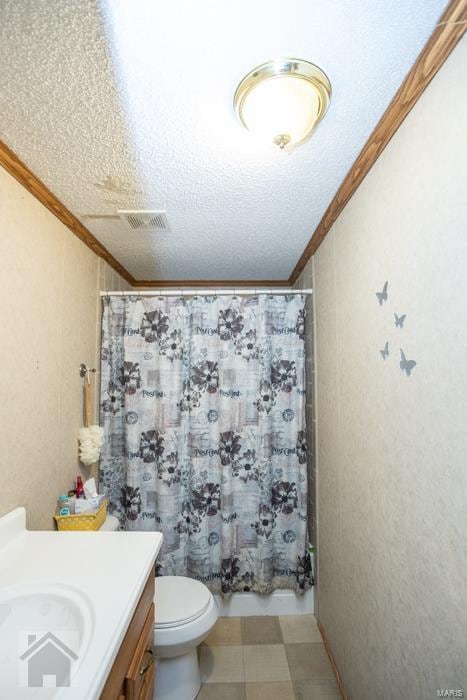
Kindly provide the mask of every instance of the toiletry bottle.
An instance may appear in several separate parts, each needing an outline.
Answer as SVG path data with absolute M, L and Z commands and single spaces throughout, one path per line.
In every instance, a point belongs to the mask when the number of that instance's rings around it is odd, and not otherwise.
M 63 516 L 66 515 L 70 515 L 70 510 L 68 496 L 65 494 L 59 496 L 57 504 L 57 515 Z
M 69 502 L 70 514 L 75 514 L 76 491 L 76 490 L 72 489 L 68 491 L 68 498 Z
M 81 476 L 78 475 L 76 479 L 76 498 L 84 498 L 84 488 Z
M 74 496 L 68 498 L 68 505 L 70 512 L 71 515 L 75 514 L 75 507 L 76 497 Z

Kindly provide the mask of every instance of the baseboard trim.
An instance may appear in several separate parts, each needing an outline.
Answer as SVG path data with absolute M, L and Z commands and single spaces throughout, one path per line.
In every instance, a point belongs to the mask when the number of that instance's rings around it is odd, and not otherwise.
M 323 642 L 325 649 L 330 661 L 338 686 L 340 692 L 343 700 L 350 700 L 344 688 L 341 677 L 338 670 L 334 657 L 331 650 L 330 645 L 322 625 L 319 621 L 318 626 Z

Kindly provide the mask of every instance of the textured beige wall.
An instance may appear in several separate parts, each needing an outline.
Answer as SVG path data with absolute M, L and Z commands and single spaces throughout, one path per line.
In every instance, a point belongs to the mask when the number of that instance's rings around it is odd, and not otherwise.
M 363 183 L 312 260 L 316 311 L 317 357 L 319 618 L 327 635 L 347 692 L 352 700 L 403 698 L 426 700 L 437 697 L 437 689 L 462 689 L 467 696 L 467 163 L 466 95 L 467 42 L 465 38 L 441 69 Z M 399 347 L 418 364 L 408 378 L 399 366 Z M 380 308 L 374 294 L 389 280 L 389 301 Z M 393 312 L 408 314 L 403 329 L 395 329 Z M 385 362 L 379 354 L 388 339 L 390 355 Z
M 77 456 L 77 433 L 83 422 L 82 381 L 77 370 L 80 362 L 96 367 L 100 310 L 99 288 L 122 288 L 127 284 L 90 250 L 4 170 L 0 168 L 0 296 L 2 303 L 0 330 L 0 418 L 2 450 L 0 456 L 0 516 L 20 504 L 27 508 L 29 528 L 48 529 L 53 527 L 52 516 L 59 493 L 70 488 L 76 473 L 88 474 L 81 470 Z

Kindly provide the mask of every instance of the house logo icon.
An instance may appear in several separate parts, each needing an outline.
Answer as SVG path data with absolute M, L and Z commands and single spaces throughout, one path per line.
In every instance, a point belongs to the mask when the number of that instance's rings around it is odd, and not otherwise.
M 77 654 L 65 644 L 53 633 L 47 632 L 38 638 L 37 634 L 27 633 L 27 650 L 20 656 L 20 660 L 27 663 L 27 687 L 70 687 L 70 675 L 72 662 L 78 659 Z

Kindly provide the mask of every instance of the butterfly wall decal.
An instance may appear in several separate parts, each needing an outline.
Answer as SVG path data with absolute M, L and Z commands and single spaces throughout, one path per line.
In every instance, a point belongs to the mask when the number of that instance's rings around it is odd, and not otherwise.
M 394 312 L 395 325 L 396 327 L 403 328 L 403 325 L 406 318 L 406 314 L 399 316 L 395 313 Z
M 388 299 L 388 281 L 386 281 L 381 292 L 376 292 L 376 296 L 381 307 Z
M 384 361 L 389 355 L 389 344 L 387 340 L 384 347 L 381 351 L 380 349 L 380 353 Z
M 415 360 L 407 360 L 403 350 L 401 348 L 400 351 L 400 367 L 402 371 L 406 373 L 407 376 L 410 376 L 412 371 L 416 365 L 417 364 Z

